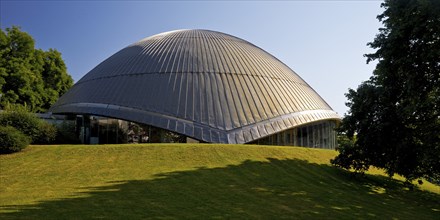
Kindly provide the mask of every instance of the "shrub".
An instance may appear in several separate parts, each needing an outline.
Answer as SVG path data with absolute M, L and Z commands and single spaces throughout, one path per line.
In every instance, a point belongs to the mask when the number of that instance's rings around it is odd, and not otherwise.
M 17 152 L 20 151 L 28 146 L 30 142 L 30 138 L 29 138 L 21 132 L 18 130 L 14 128 L 9 126 L 4 126 L 6 127 L 0 127 L 0 154 L 4 154 Z
M 20 106 L 13 106 L 0 113 L 0 126 L 10 126 L 15 128 L 30 138 L 31 143 L 40 144 L 48 144 L 55 140 L 56 134 L 56 127 L 43 120 L 39 118 L 34 114 L 29 112 L 26 107 Z
M 57 130 L 56 126 L 47 122 L 42 120 L 40 124 L 39 125 L 39 134 L 36 140 L 33 141 L 33 144 L 51 144 L 55 141 L 57 134 Z
M 38 139 L 40 135 L 40 129 L 41 119 L 26 110 L 25 107 L 21 107 L 15 106 L 14 108 L 3 111 L 0 115 L 0 125 L 5 126 L 10 126 L 15 128 L 20 131 L 24 134 L 31 138 L 31 142 Z

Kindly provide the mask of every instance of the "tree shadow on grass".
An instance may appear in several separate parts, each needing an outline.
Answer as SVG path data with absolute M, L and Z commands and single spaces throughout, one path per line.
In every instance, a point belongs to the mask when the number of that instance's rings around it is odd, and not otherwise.
M 364 178 L 355 178 L 351 174 L 328 165 L 321 165 L 295 159 L 281 160 L 268 158 L 268 162 L 245 161 L 241 164 L 218 168 L 199 168 L 195 170 L 161 174 L 152 180 L 130 180 L 109 183 L 109 186 L 84 189 L 84 193 L 78 197 L 44 201 L 34 205 L 4 206 L 0 209 L 20 211 L 0 214 L 0 219 L 144 219 L 148 218 L 161 219 L 165 218 L 204 219 L 208 218 L 231 219 L 248 219 L 252 218 L 272 219 L 276 218 L 311 219 L 369 219 L 373 217 L 391 219 L 437 219 L 440 214 L 440 195 L 419 190 L 407 191 L 401 182 L 381 176 L 368 175 Z

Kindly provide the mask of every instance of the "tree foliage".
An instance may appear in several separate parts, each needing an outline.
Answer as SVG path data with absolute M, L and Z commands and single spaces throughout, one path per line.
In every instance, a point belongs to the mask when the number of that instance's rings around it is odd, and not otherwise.
M 4 108 L 8 104 L 19 104 L 28 106 L 34 112 L 41 112 L 46 110 L 63 94 L 72 86 L 73 82 L 72 78 L 67 72 L 66 66 L 59 52 L 53 48 L 46 51 L 39 49 L 35 49 L 35 43 L 32 37 L 15 26 L 4 30 L 0 29 L 0 92 L 2 95 L 0 99 L 0 108 Z
M 378 18 L 384 26 L 374 40 L 369 46 L 376 49 L 375 53 L 365 55 L 369 62 L 377 59 L 378 63 L 372 77 L 367 81 L 363 83 L 355 90 L 350 89 L 347 94 L 349 111 L 343 120 L 339 131 L 345 134 L 350 138 L 356 137 L 356 141 L 347 149 L 341 145 L 339 156 L 331 162 L 345 168 L 362 169 L 374 166 L 385 169 L 389 175 L 400 174 L 410 180 L 422 177 L 427 177 L 431 178 L 440 176 L 440 30 L 440 0 L 404 0 L 400 1 L 386 0 L 382 5 L 385 10 Z

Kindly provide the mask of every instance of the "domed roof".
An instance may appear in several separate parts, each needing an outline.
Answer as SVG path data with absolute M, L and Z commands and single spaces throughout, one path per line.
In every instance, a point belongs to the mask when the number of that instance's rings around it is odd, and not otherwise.
M 206 30 L 179 30 L 159 34 L 146 38 L 124 48 L 101 63 L 89 72 L 52 106 L 50 111 L 56 114 L 91 114 L 112 117 L 152 125 L 208 142 L 223 143 L 246 143 L 299 125 L 322 120 L 339 120 L 339 116 L 329 106 L 309 85 L 287 66 L 269 53 L 242 39 L 223 33 Z

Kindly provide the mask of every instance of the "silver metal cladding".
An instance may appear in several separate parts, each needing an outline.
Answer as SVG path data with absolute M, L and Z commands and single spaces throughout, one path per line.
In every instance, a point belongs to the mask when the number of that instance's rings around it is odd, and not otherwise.
M 290 128 L 317 121 L 341 119 L 331 108 L 307 83 L 286 65 L 270 54 L 258 47 L 242 39 L 223 33 L 206 30 L 178 30 L 151 36 L 122 49 L 101 63 L 89 72 L 55 103 L 49 111 L 58 114 L 92 114 L 122 119 L 152 125 L 208 142 L 221 143 L 247 143 Z

